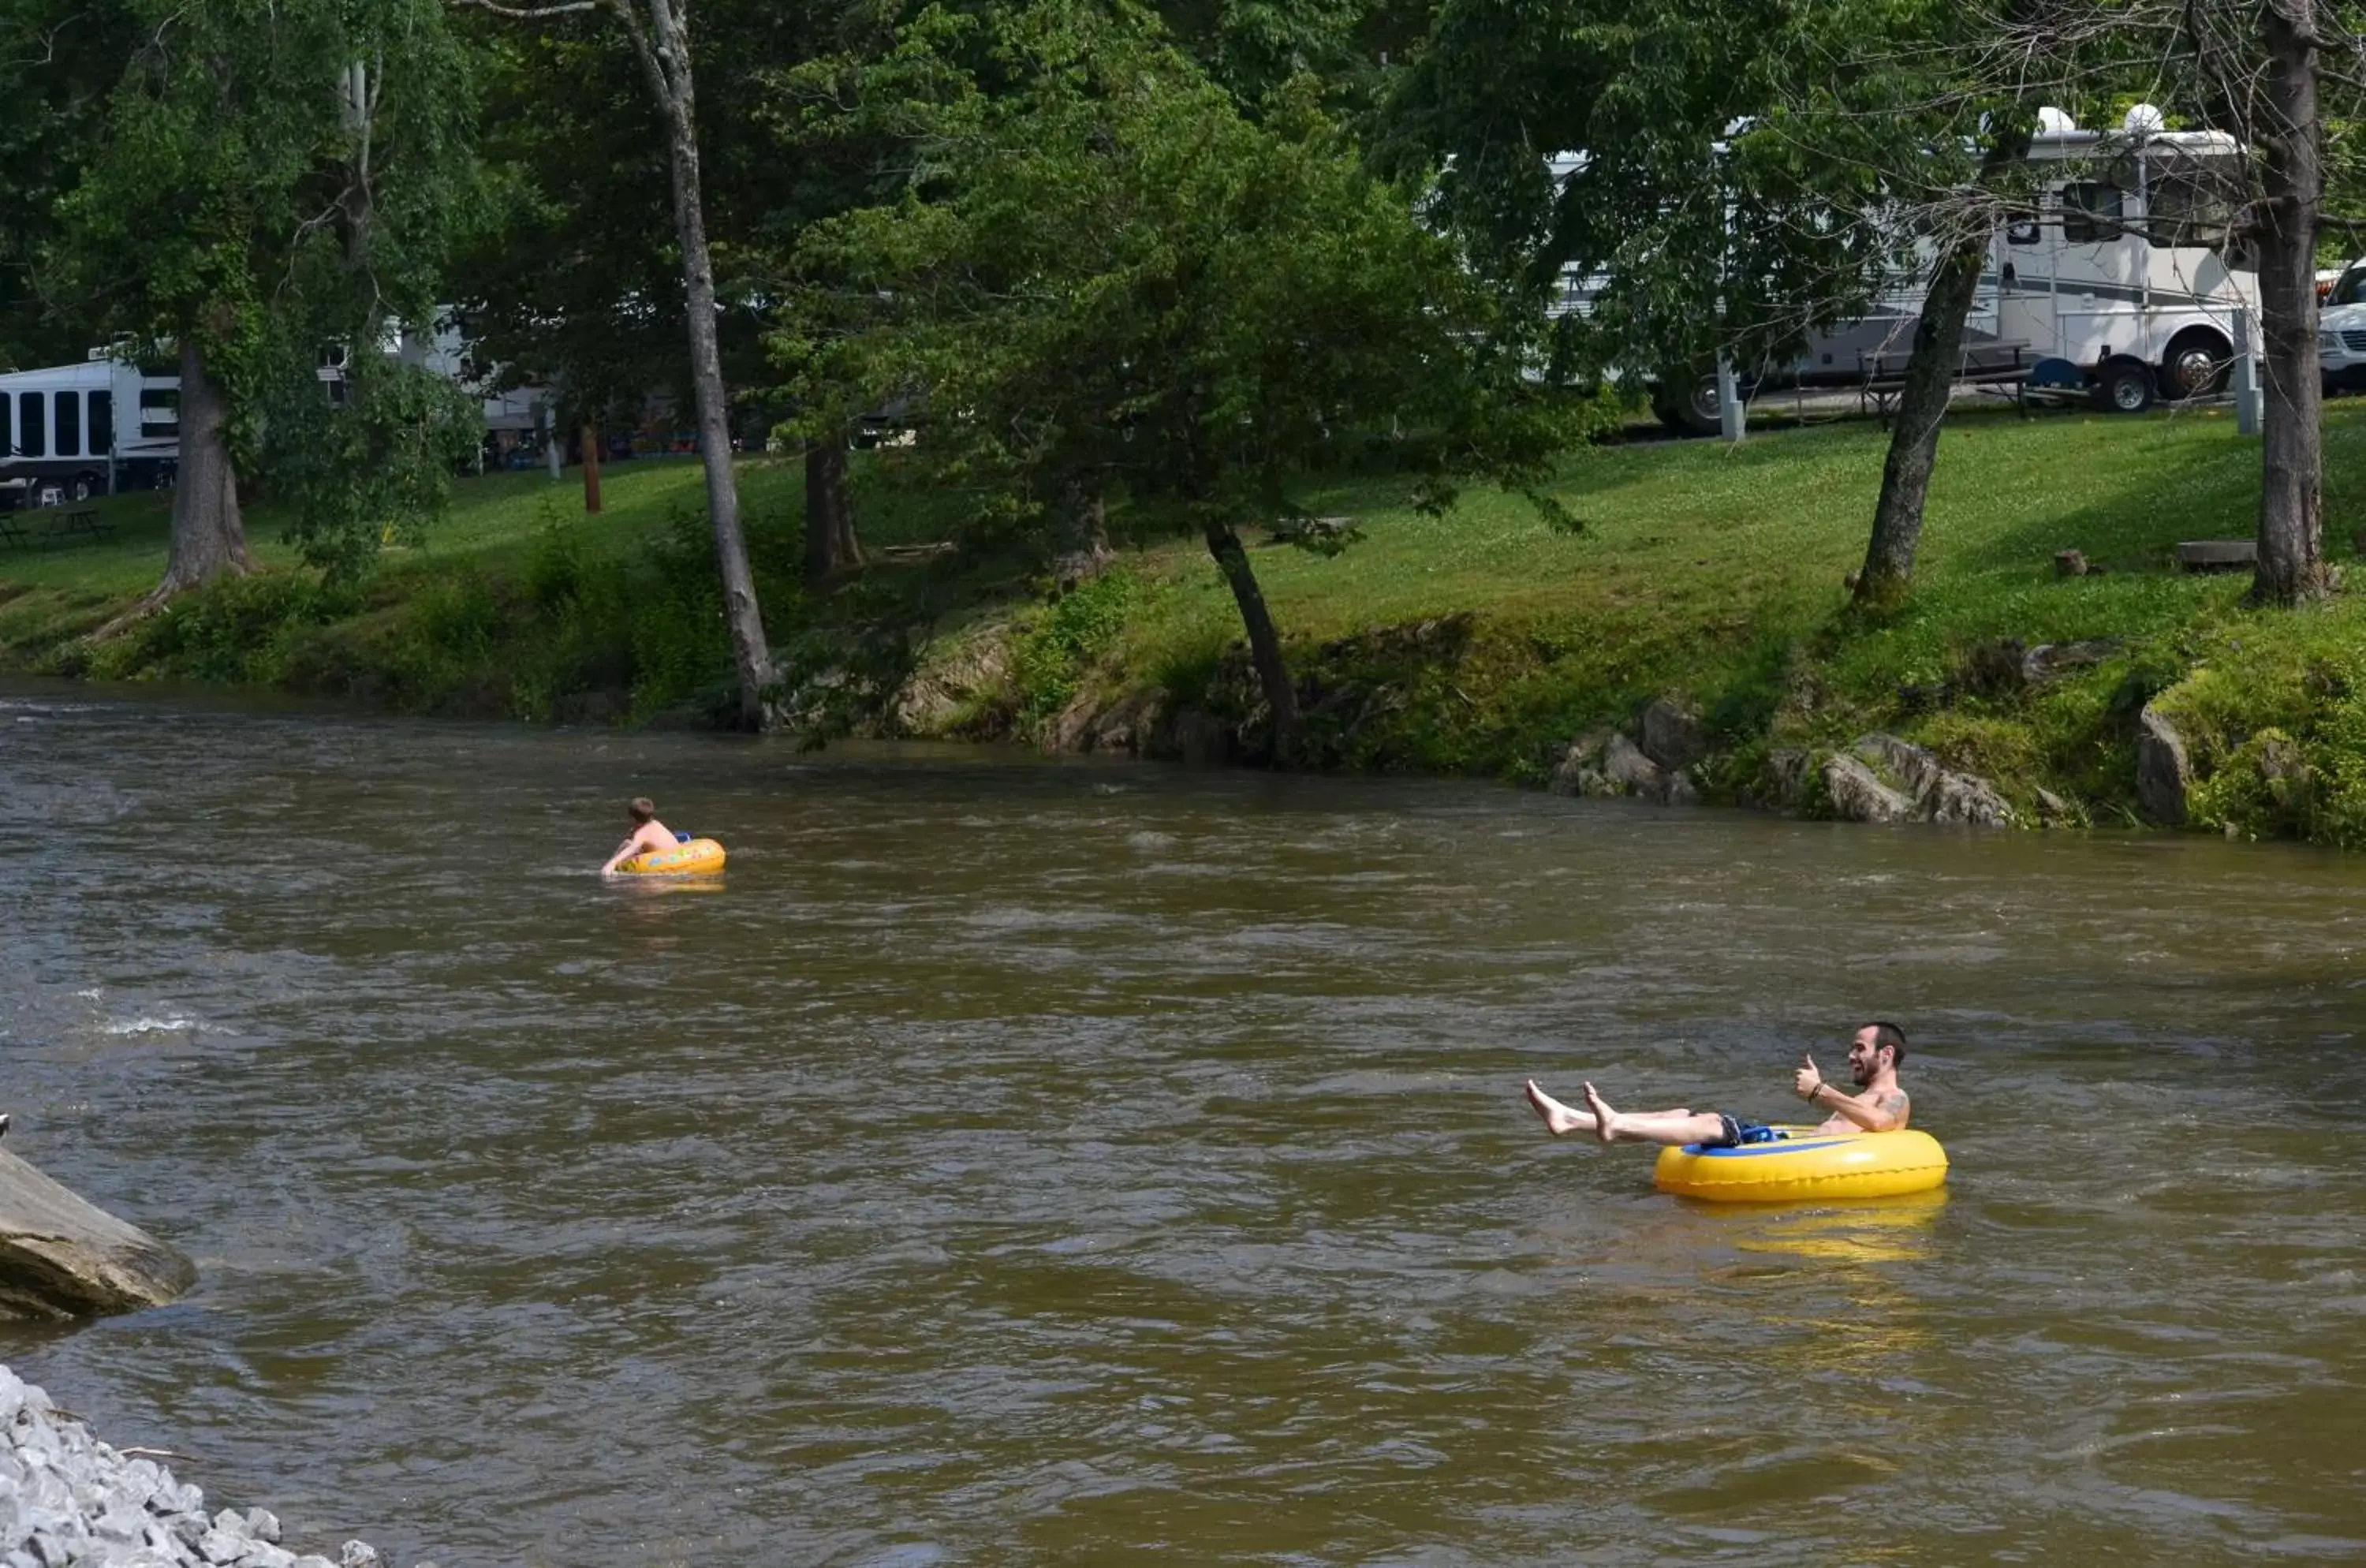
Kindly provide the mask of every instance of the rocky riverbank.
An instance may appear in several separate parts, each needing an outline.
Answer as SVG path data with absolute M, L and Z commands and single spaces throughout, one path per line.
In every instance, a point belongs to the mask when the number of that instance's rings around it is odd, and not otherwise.
M 377 1551 L 360 1540 L 344 1541 L 337 1557 L 296 1551 L 283 1545 L 281 1522 L 265 1508 L 224 1508 L 208 1515 L 200 1487 L 176 1480 L 170 1469 L 147 1457 L 122 1452 L 96 1438 L 81 1420 L 56 1408 L 46 1393 L 0 1366 L 0 1564 L 13 1568 L 382 1568 Z

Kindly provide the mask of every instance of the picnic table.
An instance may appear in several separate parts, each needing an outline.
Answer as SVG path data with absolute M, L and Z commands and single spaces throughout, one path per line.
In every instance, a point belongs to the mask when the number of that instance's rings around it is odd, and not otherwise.
M 1958 384 L 1967 384 L 2013 399 L 2027 415 L 2026 387 L 2034 365 L 2025 358 L 2026 343 L 2000 343 L 1966 345 L 1952 379 Z M 1874 412 L 1887 422 L 1905 387 L 1909 353 L 1861 355 L 1860 412 Z
M 0 541 L 14 548 L 28 545 L 45 550 L 54 546 L 69 546 L 84 540 L 94 541 L 113 537 L 114 525 L 95 505 L 80 504 L 59 508 L 38 508 L 28 512 L 0 512 Z

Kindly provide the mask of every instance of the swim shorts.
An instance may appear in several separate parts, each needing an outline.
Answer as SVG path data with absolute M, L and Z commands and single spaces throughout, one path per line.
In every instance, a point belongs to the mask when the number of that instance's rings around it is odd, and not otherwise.
M 1707 1148 L 1731 1147 L 1786 1140 L 1788 1134 L 1767 1124 L 1738 1121 L 1729 1115 L 1718 1113 L 1722 1129 L 1721 1138 L 1713 1142 L 1705 1142 L 1701 1146 Z

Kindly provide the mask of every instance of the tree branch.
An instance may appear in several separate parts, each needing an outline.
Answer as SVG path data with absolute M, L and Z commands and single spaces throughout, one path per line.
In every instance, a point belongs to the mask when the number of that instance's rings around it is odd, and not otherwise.
M 479 9 L 513 20 L 534 20 L 568 14 L 588 12 L 601 8 L 600 0 L 560 0 L 557 3 L 535 6 L 514 6 L 499 4 L 492 0 L 447 0 L 447 4 L 460 7 Z

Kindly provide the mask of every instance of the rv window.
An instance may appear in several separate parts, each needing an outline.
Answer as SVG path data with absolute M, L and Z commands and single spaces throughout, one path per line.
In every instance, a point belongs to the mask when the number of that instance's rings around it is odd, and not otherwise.
M 0 393 L 0 457 L 13 457 L 17 453 L 13 431 L 12 417 L 13 401 L 4 393 Z
M 2225 243 L 2232 224 L 2236 202 L 2232 174 L 2204 165 L 2186 164 L 2173 167 L 2156 166 L 2151 170 L 2146 231 L 2150 244 L 2157 248 L 2214 248 Z
M 62 391 L 54 394 L 55 418 L 55 453 L 61 457 L 80 456 L 82 452 L 81 411 L 82 394 L 76 391 Z
M 105 456 L 112 453 L 114 446 L 111 392 L 100 390 L 89 393 L 89 413 L 88 451 L 94 456 Z
M 2122 190 L 2115 185 L 2090 183 L 2074 183 L 2064 186 L 2062 193 L 2062 224 L 2065 242 L 2072 243 L 2093 243 L 2117 237 L 2122 231 Z
M 2014 211 L 2008 214 L 2006 238 L 2009 244 L 2019 246 L 2036 245 L 2041 236 L 2040 222 L 2036 214 L 2025 211 Z
M 177 432 L 178 420 L 177 409 L 178 392 L 176 388 L 143 388 L 140 394 L 140 423 L 143 436 Z
M 19 428 L 18 447 L 21 456 L 38 457 L 47 456 L 45 402 L 40 393 L 27 392 L 19 395 L 17 401 Z

